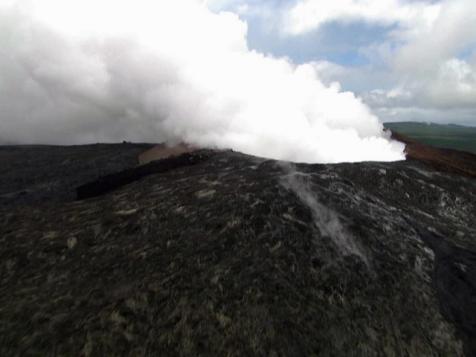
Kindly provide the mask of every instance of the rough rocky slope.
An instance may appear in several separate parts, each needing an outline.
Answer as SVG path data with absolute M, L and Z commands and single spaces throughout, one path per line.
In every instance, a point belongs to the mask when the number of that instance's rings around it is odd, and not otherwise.
M 60 185 L 64 195 L 45 195 L 41 202 L 27 194 L 21 203 L 10 200 L 0 205 L 0 355 L 169 356 L 476 356 L 476 185 L 475 179 L 439 172 L 417 161 L 328 165 L 300 165 L 266 160 L 228 151 L 199 151 L 148 165 L 147 175 L 135 175 L 131 183 L 89 199 L 73 201 L 68 198 L 75 192 Z M 4 177 L 15 174 L 1 172 L 0 181 L 4 186 Z M 44 173 L 40 167 L 32 175 Z

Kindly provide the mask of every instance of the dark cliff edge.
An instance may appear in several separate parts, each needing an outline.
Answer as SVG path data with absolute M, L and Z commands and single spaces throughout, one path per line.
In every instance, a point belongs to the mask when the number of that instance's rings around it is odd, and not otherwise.
M 10 171 L 0 173 L 0 355 L 102 356 L 107 355 L 159 356 L 476 356 L 476 180 L 471 175 L 473 157 L 464 155 L 464 165 L 451 159 L 444 165 L 436 155 L 418 158 L 408 145 L 409 160 L 400 162 L 323 165 L 294 164 L 257 158 L 230 151 L 199 150 L 139 167 L 133 158 L 151 146 L 48 147 L 46 148 L 0 149 L 0 164 L 9 165 Z

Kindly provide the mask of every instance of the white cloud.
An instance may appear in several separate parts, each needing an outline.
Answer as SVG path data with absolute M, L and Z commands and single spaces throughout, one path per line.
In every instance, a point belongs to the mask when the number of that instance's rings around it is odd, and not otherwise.
M 403 44 L 398 49 L 395 58 L 395 65 L 397 69 L 424 72 L 428 70 L 433 70 L 441 66 L 441 62 L 452 58 L 458 56 L 459 52 L 469 47 L 474 47 L 476 44 L 476 2 L 469 0 L 447 0 L 440 3 L 438 14 L 435 18 L 424 27 L 403 28 L 395 34 L 397 40 Z
M 476 60 L 469 58 L 464 59 L 458 57 L 460 52 L 473 48 L 476 44 L 476 2 L 465 0 L 442 1 L 440 13 L 431 25 L 419 31 L 403 31 L 399 35 L 403 45 L 395 51 L 394 56 L 390 63 L 391 68 L 401 80 L 398 86 L 402 87 L 407 94 L 404 98 L 397 98 L 401 104 L 429 109 L 440 109 L 471 107 L 476 109 Z
M 476 114 L 476 2 L 472 0 L 446 0 L 435 2 L 392 0 L 339 0 L 331 2 L 325 2 L 317 0 L 300 0 L 285 16 L 286 29 L 289 34 L 297 36 L 320 28 L 324 23 L 358 21 L 380 25 L 396 25 L 388 34 L 384 42 L 374 43 L 362 52 L 374 63 L 382 60 L 386 65 L 387 76 L 382 75 L 382 68 L 360 68 L 361 74 L 356 73 L 359 69 L 347 69 L 346 76 L 329 66 L 321 76 L 325 78 L 343 81 L 344 87 L 353 78 L 368 82 L 368 91 L 361 92 L 366 102 L 387 120 L 391 117 L 408 119 L 410 111 L 416 119 L 429 113 L 441 119 L 446 114 L 449 122 L 464 117 L 465 122 L 471 121 L 476 125 L 476 116 L 471 120 L 471 113 Z M 442 114 L 435 114 L 439 109 Z
M 388 90 L 373 90 L 365 95 L 366 102 L 374 108 L 390 107 L 418 107 L 426 109 L 440 109 L 445 110 L 463 108 L 471 108 L 476 109 L 476 64 L 453 58 L 442 63 L 426 77 L 416 74 L 413 78 L 405 80 L 404 82 Z
M 285 31 L 293 35 L 297 35 L 318 29 L 324 24 L 335 21 L 342 22 L 362 21 L 379 24 L 390 25 L 395 23 L 413 25 L 417 24 L 422 28 L 433 22 L 440 9 L 439 5 L 426 2 L 413 2 L 409 3 L 398 0 L 335 0 L 331 1 L 311 0 L 301 0 L 286 14 L 285 21 Z
M 11 141 L 50 143 L 79 143 L 95 141 L 184 141 L 198 145 L 233 149 L 260 156 L 308 162 L 328 162 L 374 160 L 397 160 L 403 158 L 403 145 L 389 140 L 382 131 L 382 126 L 366 105 L 351 92 L 341 92 L 336 85 L 328 87 L 322 83 L 311 64 L 297 66 L 287 60 L 274 58 L 248 49 L 246 34 L 248 26 L 235 15 L 227 12 L 213 13 L 199 0 L 156 1 L 152 0 L 90 0 L 76 1 L 54 0 L 17 0 L 14 7 L 0 4 L 0 134 Z

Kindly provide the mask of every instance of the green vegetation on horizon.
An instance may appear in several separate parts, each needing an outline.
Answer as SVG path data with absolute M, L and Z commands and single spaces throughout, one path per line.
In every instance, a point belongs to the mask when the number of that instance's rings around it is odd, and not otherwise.
M 411 122 L 398 122 L 396 123 L 385 123 L 384 126 L 389 129 L 422 143 L 437 147 L 453 149 L 471 152 L 476 154 L 476 127 L 461 126 L 452 124 L 444 125 L 431 123 Z

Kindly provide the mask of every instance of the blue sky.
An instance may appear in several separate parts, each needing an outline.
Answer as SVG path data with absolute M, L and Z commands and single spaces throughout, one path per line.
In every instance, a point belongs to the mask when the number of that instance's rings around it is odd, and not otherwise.
M 355 92 L 385 121 L 409 120 L 447 122 L 476 125 L 476 2 L 472 0 L 413 1 L 395 0 L 337 0 L 334 7 L 324 0 L 272 0 L 267 2 L 246 0 L 211 0 L 208 5 L 215 11 L 230 11 L 238 14 L 248 25 L 248 44 L 250 48 L 278 57 L 288 57 L 296 64 L 318 62 L 322 79 L 328 82 L 338 81 L 343 89 Z

